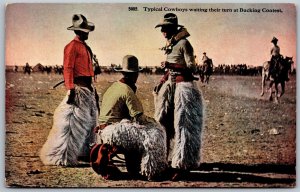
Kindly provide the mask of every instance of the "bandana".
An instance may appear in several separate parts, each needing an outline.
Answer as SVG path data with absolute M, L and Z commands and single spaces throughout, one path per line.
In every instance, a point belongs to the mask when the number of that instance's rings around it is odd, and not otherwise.
M 179 40 L 189 37 L 190 35 L 187 30 L 187 29 L 183 27 L 178 30 L 177 34 L 174 35 L 170 38 L 172 39 L 167 40 L 167 42 L 165 46 L 159 49 L 165 51 L 165 54 L 168 54 L 172 52 L 172 49 L 174 45 L 176 45 Z

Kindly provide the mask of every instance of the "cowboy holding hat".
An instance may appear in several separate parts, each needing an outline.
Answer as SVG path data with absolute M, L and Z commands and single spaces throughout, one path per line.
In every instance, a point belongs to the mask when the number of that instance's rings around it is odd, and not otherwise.
M 162 62 L 161 66 L 167 70 L 166 75 L 161 79 L 160 88 L 161 89 L 155 88 L 155 119 L 165 128 L 167 136 L 167 145 L 168 155 L 171 162 L 171 167 L 176 171 L 171 179 L 176 180 L 180 179 L 188 174 L 189 170 L 193 168 L 198 168 L 200 161 L 201 137 L 203 122 L 203 106 L 201 93 L 194 81 L 195 79 L 193 75 L 196 69 L 193 47 L 187 39 L 190 35 L 184 27 L 178 24 L 178 19 L 176 15 L 172 13 L 168 13 L 164 15 L 162 22 L 154 27 L 156 28 L 160 27 L 162 35 L 167 41 L 166 46 L 161 49 L 165 51 L 166 57 L 166 61 Z M 174 145 L 173 149 L 170 148 L 172 141 Z
M 91 49 L 85 42 L 88 38 L 89 32 L 93 31 L 95 27 L 93 23 L 87 21 L 86 17 L 81 14 L 74 14 L 72 20 L 73 25 L 67 28 L 69 30 L 73 30 L 77 36 L 68 44 L 64 47 L 64 60 L 63 64 L 64 70 L 64 78 L 65 86 L 68 91 L 66 96 L 54 112 L 53 126 L 47 139 L 41 151 L 40 156 L 44 164 L 51 165 L 62 165 L 67 166 L 72 165 L 76 165 L 79 158 L 85 158 L 86 161 L 89 158 L 90 144 L 94 143 L 93 132 L 92 133 L 93 128 L 97 126 L 97 120 L 99 107 L 98 102 L 99 98 L 95 88 L 92 84 L 92 78 L 94 75 L 92 58 L 93 56 Z
M 103 154 L 109 154 L 102 150 L 102 145 L 109 145 L 108 148 L 116 148 L 121 150 L 125 157 L 127 170 L 130 174 L 137 175 L 141 174 L 149 179 L 152 179 L 163 171 L 166 166 L 166 158 L 160 158 L 162 157 L 166 157 L 165 138 L 165 132 L 155 120 L 144 115 L 143 106 L 135 93 L 137 89 L 136 84 L 141 68 L 139 67 L 138 60 L 134 55 L 127 55 L 123 58 L 122 67 L 121 69 L 114 68 L 116 71 L 120 72 L 124 75 L 120 80 L 113 83 L 104 93 L 100 111 L 99 124 L 94 130 L 97 134 L 97 144 L 94 146 L 90 156 L 94 158 L 91 159 L 91 164 L 94 170 L 105 178 L 114 177 L 115 170 L 110 173 L 103 172 L 102 170 L 107 170 L 107 165 L 102 164 L 102 158 L 107 159 Z

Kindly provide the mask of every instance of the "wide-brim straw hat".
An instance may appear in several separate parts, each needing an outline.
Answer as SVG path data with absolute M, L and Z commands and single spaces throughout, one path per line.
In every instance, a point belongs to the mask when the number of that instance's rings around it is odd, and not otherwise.
M 67 28 L 69 30 L 77 30 L 82 31 L 87 33 L 93 31 L 94 31 L 95 27 L 95 25 L 91 22 L 87 21 L 86 17 L 81 14 L 75 14 L 74 16 L 73 14 L 72 21 L 73 25 Z
M 137 72 L 142 71 L 142 68 L 139 67 L 138 60 L 135 56 L 131 55 L 126 55 L 123 59 L 122 64 L 122 68 L 114 68 L 115 71 L 122 72 Z
M 169 13 L 165 14 L 163 19 L 160 23 L 155 26 L 155 28 L 165 26 L 169 26 L 173 25 L 174 26 L 183 27 L 183 26 L 178 24 L 178 19 L 176 15 L 172 13 Z
M 276 37 L 272 37 L 274 38 L 270 41 L 273 42 L 278 42 L 278 39 Z

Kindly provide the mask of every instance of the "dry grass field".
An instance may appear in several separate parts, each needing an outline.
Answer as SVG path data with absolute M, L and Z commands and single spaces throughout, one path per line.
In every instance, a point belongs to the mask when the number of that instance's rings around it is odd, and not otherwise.
M 105 181 L 91 169 L 88 163 L 83 162 L 77 167 L 44 166 L 37 155 L 47 137 L 52 125 L 53 112 L 65 95 L 66 91 L 63 84 L 55 89 L 50 88 L 63 79 L 61 75 L 34 73 L 30 75 L 19 73 L 7 72 L 6 77 L 6 126 L 5 149 L 5 174 L 7 187 L 153 187 L 227 187 L 279 187 L 288 188 L 296 185 L 296 100 L 296 77 L 292 77 L 287 84 L 285 93 L 278 104 L 268 101 L 267 95 L 260 98 L 260 77 L 232 76 L 213 76 L 208 86 L 197 82 L 203 94 L 205 106 L 205 125 L 203 134 L 201 166 L 196 170 L 192 171 L 189 177 L 181 181 L 175 182 L 168 180 L 156 182 L 140 180 L 135 180 L 125 176 L 121 179 L 116 181 Z M 151 75 L 153 76 L 139 75 L 137 96 L 141 99 L 146 115 L 153 116 L 154 108 L 152 92 L 155 84 L 161 76 Z M 99 94 L 103 94 L 110 84 L 120 78 L 119 74 L 110 75 L 104 74 L 99 76 L 95 84 Z M 126 169 L 122 166 L 122 170 L 126 174 Z

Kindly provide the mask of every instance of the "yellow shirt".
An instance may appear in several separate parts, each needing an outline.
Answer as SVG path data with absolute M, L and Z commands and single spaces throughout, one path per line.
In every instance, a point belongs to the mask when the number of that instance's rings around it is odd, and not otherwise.
M 124 83 L 117 81 L 110 86 L 104 94 L 103 97 L 102 103 L 100 109 L 100 116 L 99 118 L 100 124 L 105 123 L 109 123 L 118 122 L 125 118 L 130 119 L 141 113 L 143 113 L 143 108 L 141 103 L 133 91 L 129 86 Z

